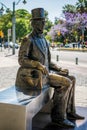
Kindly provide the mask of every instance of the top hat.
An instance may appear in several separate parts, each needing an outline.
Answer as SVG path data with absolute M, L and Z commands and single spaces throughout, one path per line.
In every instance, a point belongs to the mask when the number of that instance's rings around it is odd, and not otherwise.
M 44 9 L 42 8 L 36 8 L 31 11 L 32 15 L 32 18 L 30 19 L 34 19 L 32 20 L 37 19 L 45 19 Z

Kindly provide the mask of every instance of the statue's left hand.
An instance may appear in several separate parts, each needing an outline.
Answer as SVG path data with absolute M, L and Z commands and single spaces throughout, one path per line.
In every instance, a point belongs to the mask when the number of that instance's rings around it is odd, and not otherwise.
M 47 66 L 41 65 L 43 64 L 38 64 L 38 67 L 37 67 L 40 71 L 41 69 L 41 72 L 45 75 L 49 75 L 48 71 L 46 67 Z
M 60 74 L 67 75 L 69 74 L 69 70 L 67 69 L 62 69 L 60 72 Z

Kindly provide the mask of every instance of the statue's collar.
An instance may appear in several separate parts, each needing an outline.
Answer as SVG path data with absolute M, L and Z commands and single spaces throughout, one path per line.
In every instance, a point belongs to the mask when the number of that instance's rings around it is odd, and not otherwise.
M 44 35 L 42 34 L 37 34 L 36 32 L 32 32 L 32 35 L 35 37 L 40 38 L 44 38 Z

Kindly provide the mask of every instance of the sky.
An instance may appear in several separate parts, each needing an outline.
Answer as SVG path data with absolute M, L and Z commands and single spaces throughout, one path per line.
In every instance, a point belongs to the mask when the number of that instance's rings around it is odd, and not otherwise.
M 16 4 L 18 1 L 20 1 L 18 5 L 15 6 L 15 10 L 20 9 L 25 9 L 31 13 L 31 10 L 35 8 L 41 7 L 45 9 L 47 12 L 48 10 L 48 16 L 51 21 L 54 22 L 54 18 L 56 17 L 61 18 L 62 16 L 62 7 L 68 4 L 70 4 L 75 5 L 78 0 L 25 0 L 28 2 L 25 4 L 22 3 L 23 0 L 1 0 L 0 1 L 2 3 L 12 10 L 13 10 L 13 1 L 15 1 Z

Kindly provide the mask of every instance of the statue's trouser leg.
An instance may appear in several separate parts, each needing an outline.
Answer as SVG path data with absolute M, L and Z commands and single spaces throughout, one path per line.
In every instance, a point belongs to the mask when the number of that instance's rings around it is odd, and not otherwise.
M 71 87 L 72 83 L 70 79 L 66 77 L 55 74 L 50 74 L 49 77 L 49 82 L 50 86 L 54 87 L 55 88 L 54 92 L 53 101 L 53 106 L 51 114 L 52 119 L 53 118 L 58 118 L 56 119 L 60 120 L 66 119 L 66 112 L 68 99 L 70 90 L 71 90 Z
M 76 112 L 75 107 L 75 84 L 76 80 L 74 76 L 68 76 L 68 77 L 72 82 L 71 90 L 70 91 L 67 105 L 67 113 L 75 113 Z

